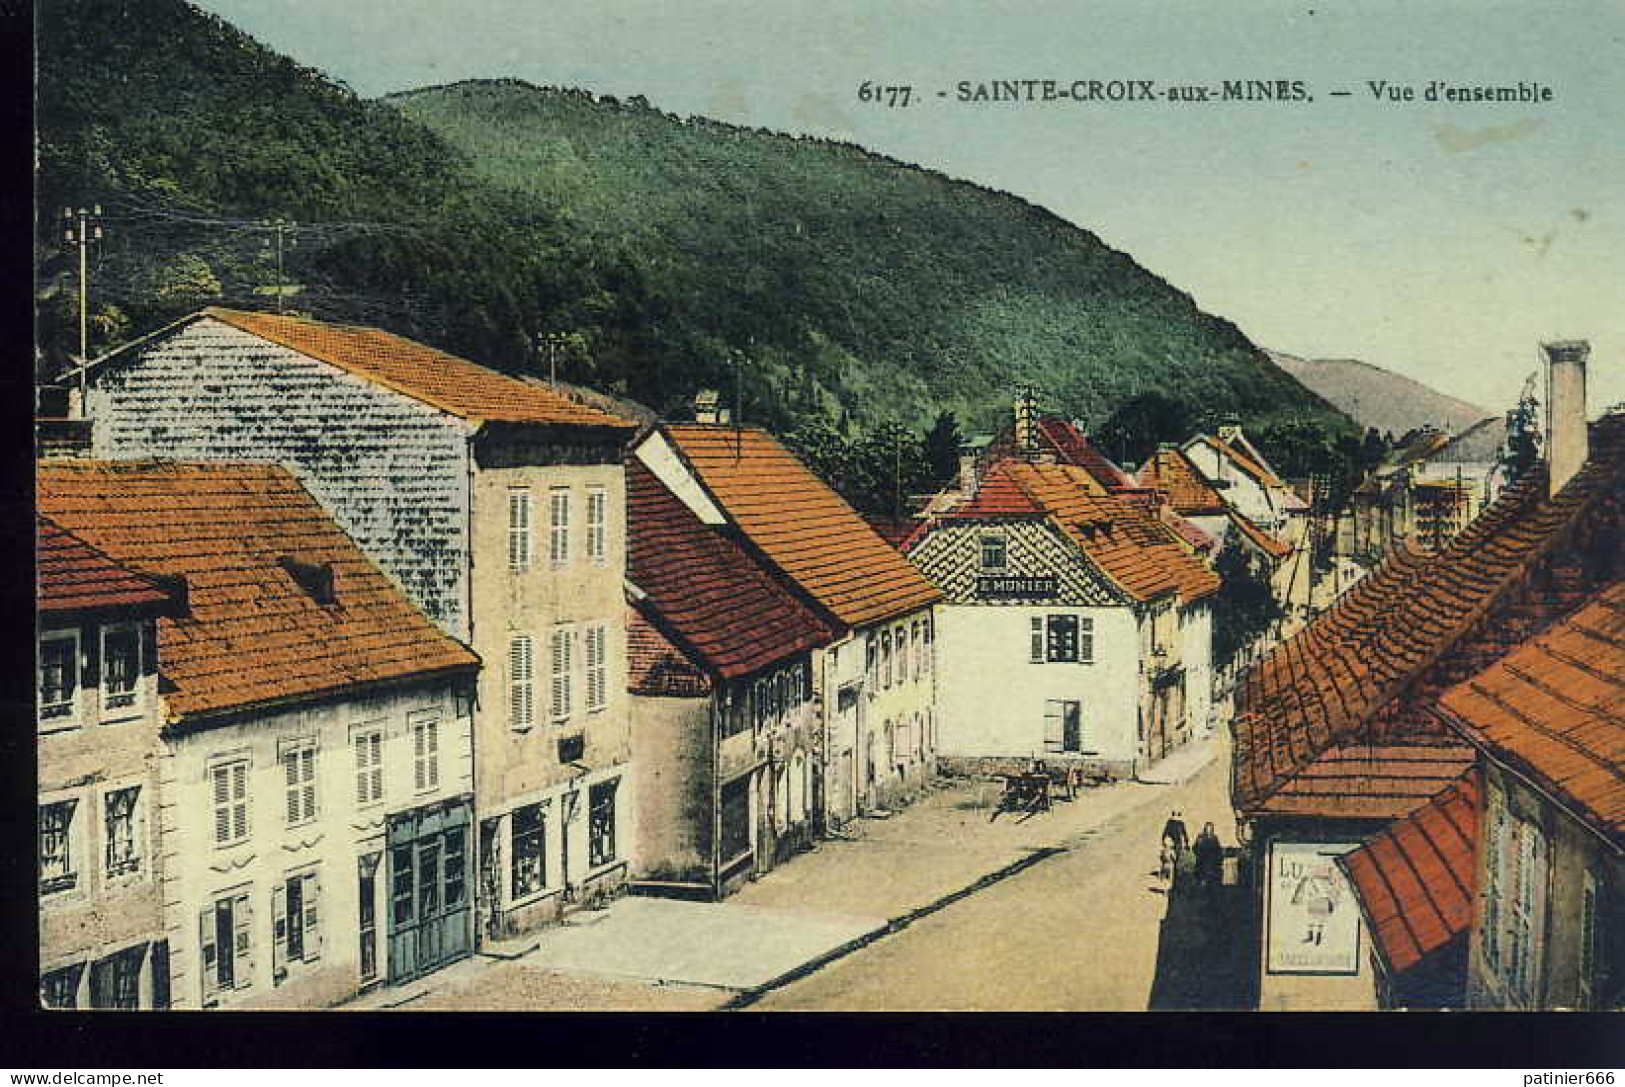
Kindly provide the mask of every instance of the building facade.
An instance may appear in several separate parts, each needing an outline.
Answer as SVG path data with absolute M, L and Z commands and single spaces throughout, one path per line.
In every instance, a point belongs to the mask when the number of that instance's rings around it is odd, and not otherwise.
M 555 393 L 376 329 L 211 308 L 123 348 L 93 365 L 90 403 L 99 455 L 269 460 L 286 465 L 423 611 L 486 660 L 474 708 L 480 939 L 499 939 L 555 919 L 567 908 L 614 893 L 626 879 L 632 781 L 625 659 L 625 519 L 620 449 L 634 425 Z M 513 879 L 515 852 L 528 855 L 538 841 L 545 852 L 542 884 Z
M 376 984 L 404 982 L 469 954 L 472 946 L 472 704 L 477 658 L 413 607 L 285 470 L 266 464 L 72 461 L 41 464 L 38 479 L 41 511 L 117 561 L 178 586 L 179 604 L 156 628 L 157 708 L 140 726 L 158 802 L 134 809 L 146 821 L 161 869 L 152 880 L 161 915 L 170 1005 L 177 1008 L 325 1006 Z
M 36 519 L 37 603 L 38 878 L 41 1000 L 46 1007 L 116 1009 L 169 1007 L 169 950 L 161 914 L 162 855 L 157 832 L 160 763 L 157 618 L 175 608 L 175 587 L 121 564 L 51 520 Z

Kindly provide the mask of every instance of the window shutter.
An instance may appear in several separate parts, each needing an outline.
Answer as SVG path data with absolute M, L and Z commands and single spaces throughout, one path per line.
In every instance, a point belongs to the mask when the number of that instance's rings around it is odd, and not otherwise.
M 248 831 L 247 793 L 246 783 L 247 765 L 244 761 L 231 766 L 233 805 L 232 803 L 233 838 L 239 840 L 246 836 Z
M 303 807 L 303 818 L 308 820 L 314 818 L 316 813 L 316 792 L 314 763 L 316 755 L 316 748 L 312 746 L 304 749 L 301 753 L 301 766 L 303 781 L 302 791 Z
M 529 568 L 531 544 L 530 521 L 530 492 L 523 489 L 509 490 L 509 567 L 513 572 L 523 572 Z
M 354 753 L 356 773 L 356 803 L 362 805 L 368 802 L 369 794 L 368 786 L 369 782 L 368 736 L 363 733 L 354 737 Z
M 371 799 L 376 800 L 381 799 L 383 795 L 383 767 L 381 755 L 382 731 L 371 734 L 369 741 L 371 756 Z
M 424 725 L 426 736 L 426 783 L 428 787 L 438 786 L 438 719 L 430 719 Z
M 1093 651 L 1093 617 L 1085 616 L 1080 616 L 1078 620 L 1079 637 L 1078 658 L 1079 662 L 1085 664 L 1092 664 L 1094 660 Z
M 1040 663 L 1044 662 L 1045 635 L 1043 618 L 1039 616 L 1032 616 L 1030 620 L 1030 663 Z
M 414 786 L 417 791 L 421 791 L 426 787 L 425 774 L 425 733 L 424 726 L 420 723 L 413 727 L 414 753 Z
M 279 981 L 286 973 L 287 951 L 289 937 L 287 911 L 287 883 L 277 883 L 272 890 L 273 928 L 273 982 Z
M 215 927 L 214 908 L 210 906 L 201 910 L 199 916 L 199 974 L 201 981 L 201 995 L 205 1002 L 214 997 L 218 987 L 218 958 L 215 937 Z
M 529 728 L 533 720 L 533 645 L 529 634 L 517 634 L 510 640 L 509 666 L 510 688 L 510 724 L 512 728 L 521 729 Z
M 290 824 L 298 823 L 301 817 L 299 752 L 295 750 L 284 752 L 282 761 L 285 769 L 286 793 L 286 822 Z
M 213 779 L 213 796 L 215 811 L 215 839 L 217 843 L 224 843 L 231 840 L 230 767 L 216 767 L 211 771 Z
M 320 883 L 317 875 L 313 873 L 304 877 L 304 936 L 305 958 L 307 962 L 319 960 L 321 955 L 321 930 L 319 916 L 319 899 Z
M 244 893 L 234 900 L 234 971 L 235 987 L 239 989 L 251 987 L 253 979 L 253 947 L 252 904 L 250 894 Z

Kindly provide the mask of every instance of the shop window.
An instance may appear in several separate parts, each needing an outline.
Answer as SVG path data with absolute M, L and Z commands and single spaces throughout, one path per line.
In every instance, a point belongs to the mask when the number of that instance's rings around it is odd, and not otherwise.
M 616 835 L 616 794 L 618 783 L 617 779 L 590 786 L 589 795 L 589 865 L 595 867 L 610 863 L 617 858 Z
M 41 1002 L 46 1008 L 63 1009 L 72 1009 L 78 1007 L 78 992 L 84 969 L 84 963 L 79 963 L 43 974 L 40 984 Z
M 545 829 L 544 806 L 538 803 L 516 809 L 512 815 L 511 898 L 517 901 L 540 892 L 546 885 L 545 854 Z
M 142 967 L 146 957 L 147 945 L 143 943 L 108 956 L 92 965 L 90 977 L 91 1006 L 96 1009 L 137 1010 L 140 1006 L 140 980 Z

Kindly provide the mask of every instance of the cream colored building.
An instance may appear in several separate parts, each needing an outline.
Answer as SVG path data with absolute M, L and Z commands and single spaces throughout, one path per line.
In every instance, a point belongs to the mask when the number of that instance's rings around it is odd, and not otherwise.
M 356 541 L 444 631 L 469 643 L 485 663 L 474 711 L 480 938 L 501 938 L 555 918 L 567 907 L 611 893 L 624 882 L 629 851 L 631 774 L 624 645 L 624 488 L 620 458 L 633 424 L 574 402 L 546 387 L 515 379 L 380 330 L 274 315 L 210 308 L 93 363 L 90 400 L 98 455 L 272 460 L 288 466 Z

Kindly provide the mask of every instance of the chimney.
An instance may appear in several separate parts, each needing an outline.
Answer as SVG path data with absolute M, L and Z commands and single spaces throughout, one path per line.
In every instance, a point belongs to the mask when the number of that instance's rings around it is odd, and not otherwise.
M 1241 436 L 1242 428 L 1238 422 L 1231 422 L 1218 426 L 1218 438 L 1227 444 L 1235 442 Z
M 1018 453 L 1030 457 L 1038 451 L 1037 430 L 1038 412 L 1036 399 L 1031 389 L 1023 388 L 1014 403 L 1015 413 L 1014 437 Z
M 977 467 L 977 455 L 973 453 L 962 453 L 959 459 L 959 470 L 958 485 L 960 491 L 966 499 L 975 499 L 978 484 Z
M 728 422 L 728 412 L 720 407 L 720 395 L 716 389 L 702 389 L 696 393 L 694 403 L 695 421 L 699 423 L 720 424 Z
M 1546 429 L 1545 446 L 1549 472 L 1549 495 L 1555 496 L 1584 465 L 1588 457 L 1588 440 L 1586 416 L 1586 365 L 1590 350 L 1589 342 L 1582 340 L 1543 343 L 1547 364 Z

